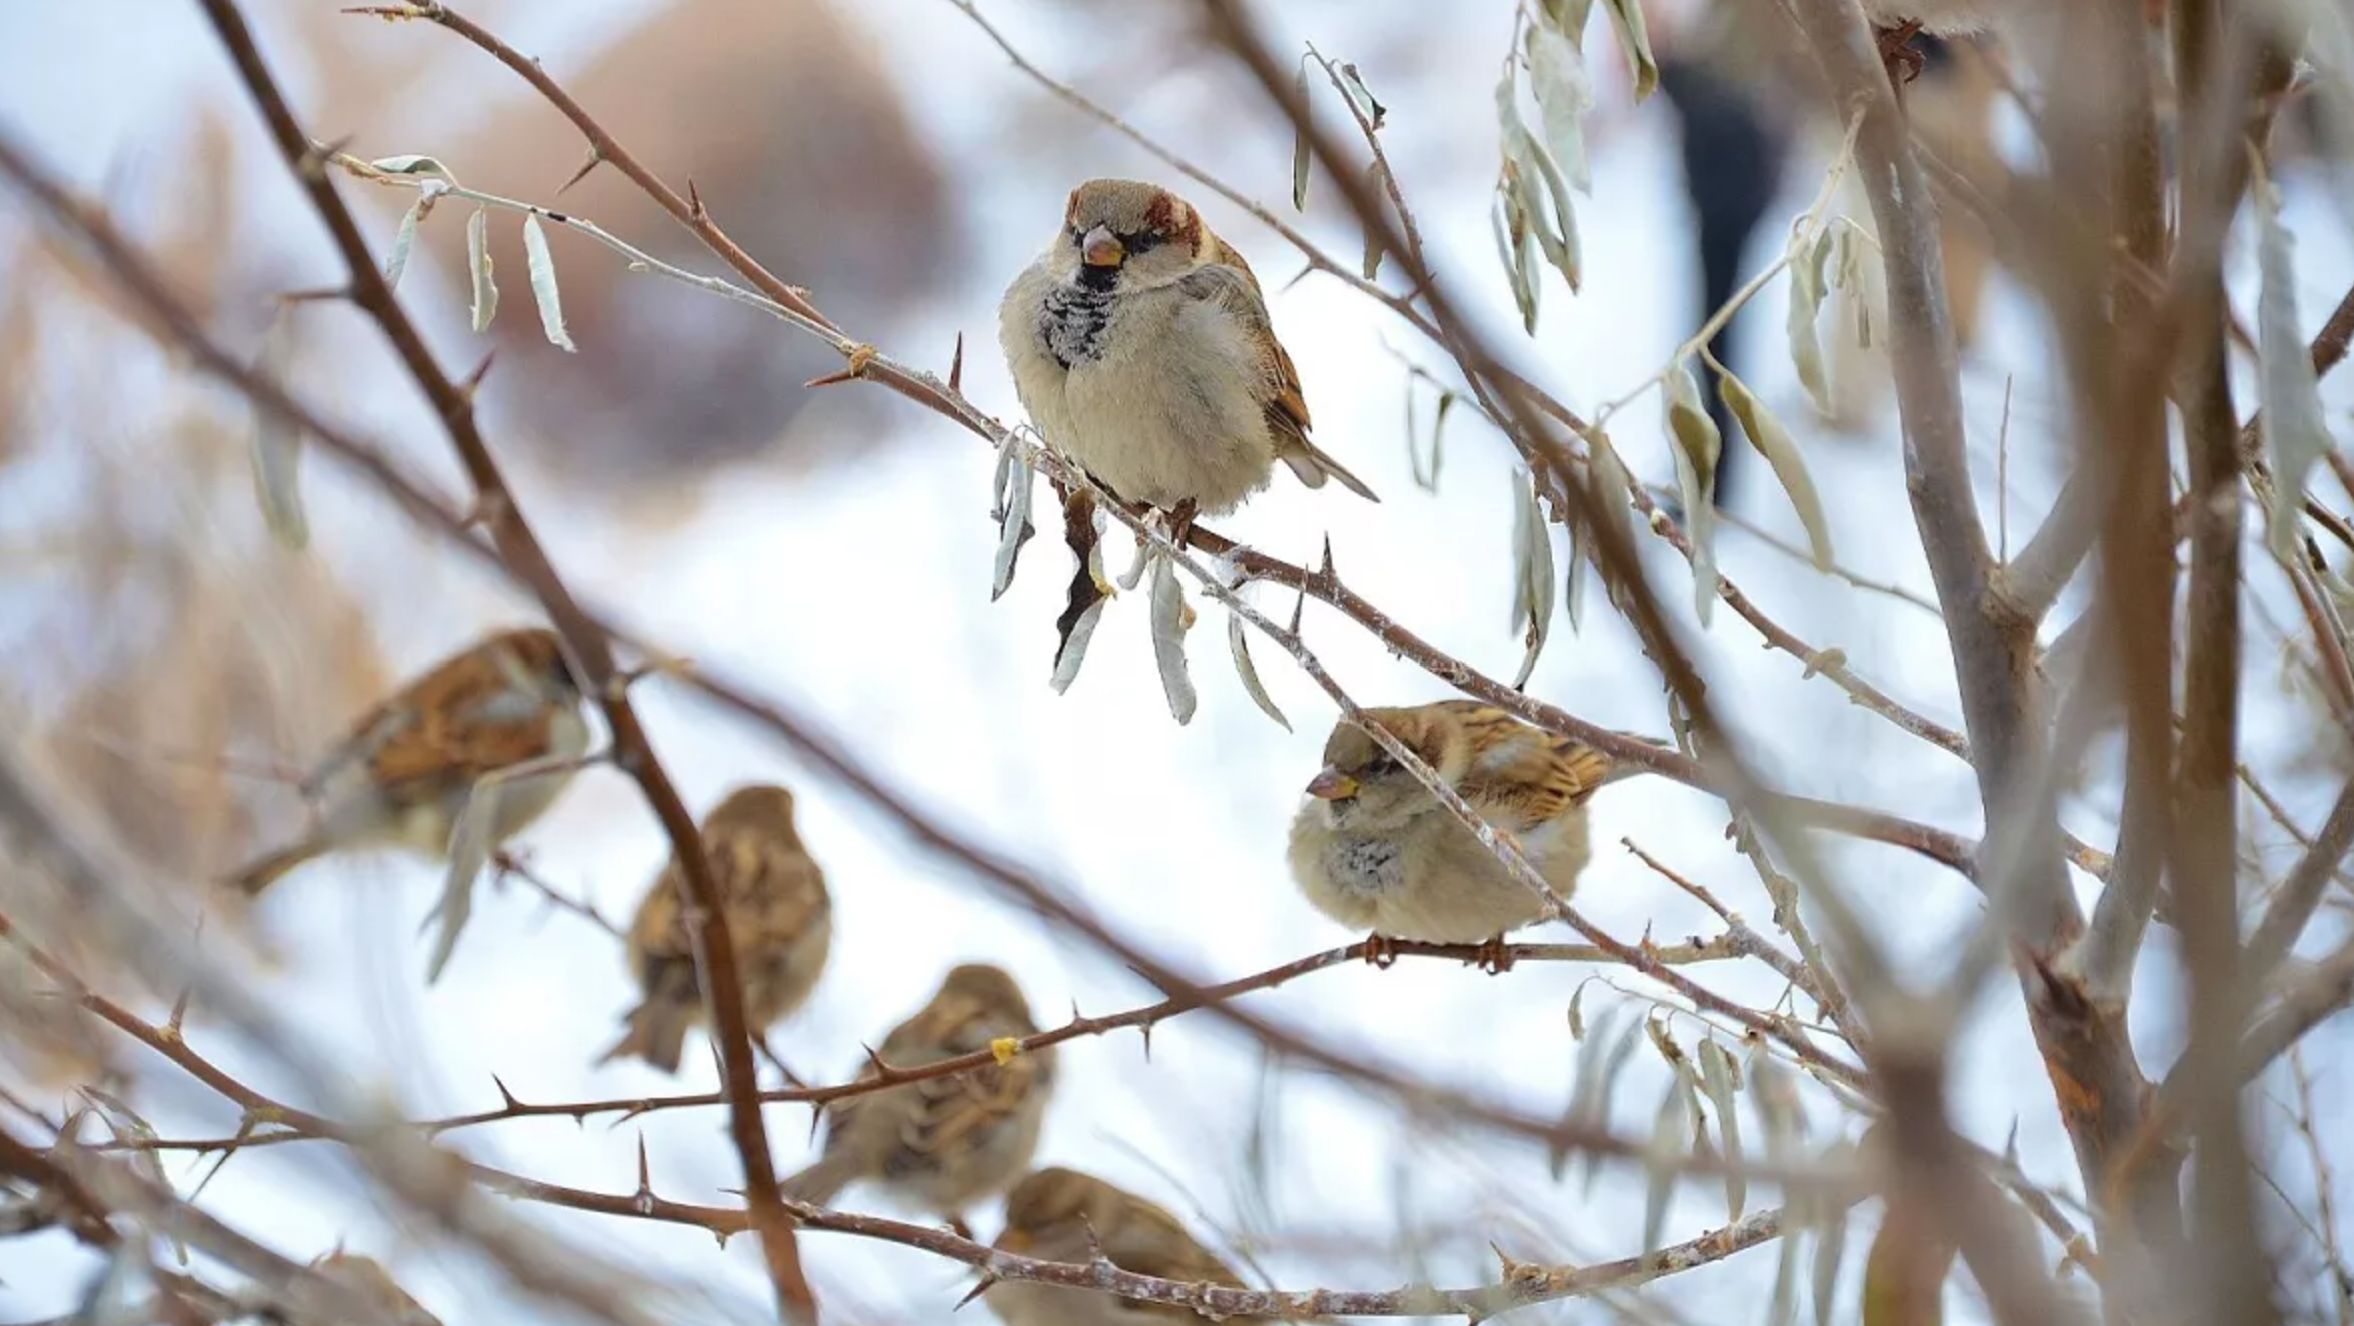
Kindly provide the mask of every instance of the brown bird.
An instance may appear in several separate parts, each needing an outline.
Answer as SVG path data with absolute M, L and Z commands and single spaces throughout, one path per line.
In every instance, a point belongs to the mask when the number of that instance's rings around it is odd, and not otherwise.
M 1001 1054 L 998 1062 L 947 1077 L 928 1078 L 836 1101 L 826 1109 L 827 1131 L 821 1159 L 782 1183 L 787 1197 L 822 1206 L 853 1181 L 874 1180 L 908 1205 L 949 1215 L 1010 1185 L 1030 1163 L 1054 1081 L 1053 1050 Z M 965 964 L 952 969 L 928 1005 L 888 1034 L 878 1053 L 886 1065 L 903 1070 L 989 1048 L 1038 1031 L 1018 984 L 1003 969 L 989 964 Z M 876 1076 L 870 1063 L 861 1077 Z
M 1160 1206 L 1089 1175 L 1058 1167 L 1042 1169 L 1028 1175 L 1007 1195 L 1005 1227 L 993 1246 L 1003 1251 L 1042 1260 L 1086 1264 L 1099 1252 L 1122 1270 L 1159 1278 L 1235 1288 L 1246 1287 L 1230 1268 L 1193 1238 L 1176 1218 Z M 1103 1291 L 1007 1279 L 988 1288 L 983 1299 L 1008 1326 L 1158 1326 L 1205 1319 L 1182 1307 L 1114 1296 Z
M 1291 829 L 1289 859 L 1296 881 L 1314 906 L 1346 926 L 1368 928 L 1374 936 L 1446 943 L 1490 943 L 1507 932 L 1546 916 L 1547 904 L 1509 872 L 1448 809 L 1365 732 L 1344 720 L 1335 727 L 1325 747 L 1323 768 L 1309 784 Z M 1586 743 L 1540 730 L 1486 704 L 1455 699 L 1411 708 L 1369 708 L 1365 714 L 1417 754 L 1486 821 L 1513 840 L 1557 896 L 1568 898 L 1590 856 L 1587 801 L 1599 787 L 1640 769 L 1627 768 Z
M 757 785 L 736 789 L 704 819 L 700 831 L 704 852 L 722 899 L 739 976 L 747 1024 L 755 1035 L 805 1002 L 825 968 L 831 943 L 831 904 L 823 875 L 796 834 L 793 795 L 781 786 Z M 627 1031 L 598 1062 L 632 1054 L 669 1073 L 678 1071 L 685 1033 L 706 1015 L 683 911 L 683 875 L 675 855 L 645 896 L 630 928 L 627 944 L 629 962 L 644 1000 L 626 1016 Z
M 1171 510 L 1185 530 L 1193 514 L 1226 512 L 1267 485 L 1278 460 L 1312 489 L 1333 478 L 1368 500 L 1379 500 L 1363 482 L 1309 441 L 1310 417 L 1293 360 L 1275 334 L 1261 288 L 1241 255 L 1206 226 L 1191 205 L 1162 187 L 1134 180 L 1096 179 L 1070 193 L 1061 226 L 1042 254 L 1011 283 L 1000 305 L 1000 337 L 1022 405 L 1043 437 L 1123 498 Z
M 368 1257 L 338 1250 L 313 1261 L 310 1269 L 376 1310 L 385 1326 L 443 1326 L 442 1322 L 406 1293 L 379 1263 Z M 299 1283 L 291 1296 L 297 1319 L 305 1321 L 338 1321 L 329 1304 L 311 1302 L 328 1297 Z
M 494 634 L 446 660 L 366 713 L 299 785 L 318 805 L 314 824 L 302 839 L 250 862 L 230 878 L 248 895 L 257 895 L 302 863 L 334 851 L 389 845 L 434 859 L 445 855 L 460 817 L 481 778 L 534 760 L 576 760 L 587 751 L 589 735 L 580 693 L 553 630 L 526 627 Z M 553 804 L 574 772 L 567 768 L 506 783 L 499 793 L 492 841 L 501 842 L 529 825 Z

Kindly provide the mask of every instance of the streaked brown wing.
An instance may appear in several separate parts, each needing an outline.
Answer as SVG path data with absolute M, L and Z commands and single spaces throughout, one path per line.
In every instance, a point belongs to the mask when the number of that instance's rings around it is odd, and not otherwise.
M 1444 702 L 1459 707 L 1473 750 L 1472 762 L 1458 788 L 1467 799 L 1504 811 L 1524 828 L 1545 822 L 1588 799 L 1612 775 L 1616 763 L 1605 753 L 1581 741 L 1531 726 L 1496 708 L 1474 702 Z
M 385 725 L 368 762 L 376 782 L 394 801 L 418 801 L 479 778 L 483 774 L 548 754 L 550 734 L 546 703 L 519 690 L 491 653 L 479 648 L 445 662 L 395 697 L 385 708 L 406 717 L 406 722 Z M 359 731 L 381 722 L 381 715 L 372 715 Z

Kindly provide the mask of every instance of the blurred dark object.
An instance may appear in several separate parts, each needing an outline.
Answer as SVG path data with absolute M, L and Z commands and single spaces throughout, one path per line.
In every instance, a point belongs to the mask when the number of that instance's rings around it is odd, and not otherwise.
M 1678 113 L 1684 186 L 1695 217 L 1695 242 L 1702 278 L 1694 325 L 1703 322 L 1732 297 L 1740 281 L 1743 256 L 1758 225 L 1780 191 L 1781 171 L 1790 145 L 1791 129 L 1758 95 L 1751 81 L 1731 73 L 1708 55 L 1661 54 L 1658 85 Z M 1700 374 L 1709 412 L 1725 439 L 1714 479 L 1718 506 L 1730 503 L 1736 471 L 1734 457 L 1744 450 L 1737 424 L 1719 392 L 1714 373 Z M 1736 372 L 1736 337 L 1750 320 L 1745 310 L 1719 329 L 1709 342 L 1709 354 Z
M 1906 109 L 1918 141 L 1965 177 L 1977 182 L 1991 203 L 1999 205 L 2001 184 L 2008 172 L 1995 152 L 1991 136 L 1992 110 L 2000 85 L 1983 54 L 1982 39 L 1963 37 L 1941 39 L 1923 33 L 1914 43 L 1923 55 L 1923 75 L 1907 89 Z M 1939 210 L 1940 241 L 1946 264 L 1948 299 L 1958 349 L 1968 350 L 1975 338 L 1981 296 L 1992 259 L 1990 235 L 1967 207 L 1948 203 Z
M 715 221 L 745 250 L 785 281 L 812 289 L 817 303 L 845 326 L 877 338 L 951 267 L 959 246 L 938 164 L 914 132 L 878 51 L 823 0 L 676 0 L 614 38 L 586 70 L 552 69 L 558 80 L 647 167 L 683 194 L 690 179 Z M 623 487 L 651 475 L 685 475 L 760 451 L 776 441 L 813 395 L 801 382 L 839 366 L 838 355 L 768 315 L 669 280 L 628 271 L 619 256 L 557 226 L 548 231 L 576 356 L 547 345 L 530 304 L 518 216 L 493 212 L 489 222 L 503 305 L 490 334 L 498 353 L 484 399 L 514 434 L 535 440 L 545 460 L 571 478 Z M 580 134 L 536 95 L 472 50 L 452 48 L 441 75 L 464 77 L 495 99 L 496 110 L 460 135 L 407 122 L 397 132 L 401 150 L 434 150 L 468 186 L 554 205 L 587 218 L 661 259 L 698 272 L 734 276 L 616 170 L 603 165 L 559 198 L 555 191 L 586 158 Z M 842 412 L 842 427 L 796 430 L 795 441 L 825 439 L 826 453 L 795 455 L 794 464 L 820 463 L 860 451 L 878 435 L 879 392 L 832 391 L 823 408 Z M 444 270 L 464 284 L 463 218 L 445 208 L 426 229 Z

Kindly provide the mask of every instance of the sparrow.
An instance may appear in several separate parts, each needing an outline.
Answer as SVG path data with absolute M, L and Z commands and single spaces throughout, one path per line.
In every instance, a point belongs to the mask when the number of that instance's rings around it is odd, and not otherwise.
M 1207 227 L 1192 206 L 1166 189 L 1141 181 L 1097 178 L 1070 193 L 1061 227 L 1038 258 L 1014 279 L 1000 302 L 1000 338 L 1021 404 L 1047 443 L 1074 460 L 1120 497 L 1172 511 L 1184 531 L 1195 513 L 1224 513 L 1266 486 L 1279 459 L 1310 489 L 1332 478 L 1368 500 L 1379 500 L 1364 483 L 1308 440 L 1310 419 L 1294 362 L 1274 333 L 1262 289 L 1242 256 Z
M 823 1206 L 852 1181 L 874 1180 L 907 1204 L 950 1215 L 1012 1183 L 1030 1163 L 1055 1079 L 1053 1051 L 1049 1049 L 1001 1054 L 999 1062 L 947 1077 L 928 1078 L 833 1102 L 826 1110 L 827 1131 L 821 1160 L 782 1182 L 784 1194 L 796 1200 Z M 878 1052 L 883 1063 L 899 1071 L 993 1047 L 993 1043 L 1037 1033 L 1026 1000 L 1011 976 L 994 965 L 968 964 L 953 968 L 927 1006 L 889 1033 Z M 870 1062 L 861 1079 L 878 1075 Z
M 556 633 L 541 627 L 502 631 L 443 661 L 353 722 L 347 736 L 300 782 L 302 792 L 317 803 L 316 819 L 305 837 L 242 866 L 230 880 L 248 895 L 258 895 L 296 867 L 331 852 L 370 846 L 397 846 L 427 857 L 443 856 L 476 784 L 483 776 L 536 760 L 578 760 L 590 740 L 579 687 L 564 659 Z M 552 806 L 574 772 L 567 768 L 508 783 L 500 789 L 492 842 L 497 843 L 520 831 Z
M 826 966 L 831 942 L 831 904 L 823 875 L 796 834 L 792 793 L 779 786 L 755 785 L 735 789 L 702 821 L 700 841 L 722 899 L 742 987 L 745 1018 L 755 1034 L 804 1003 Z M 705 1017 L 683 906 L 683 872 L 674 855 L 644 898 L 628 932 L 628 960 L 644 998 L 626 1017 L 627 1031 L 599 1062 L 631 1054 L 668 1073 L 678 1071 L 685 1033 Z
M 1230 1268 L 1198 1242 L 1164 1208 L 1089 1175 L 1058 1167 L 1038 1170 L 1021 1179 L 1006 1198 L 1006 1225 L 993 1246 L 999 1250 L 1041 1260 L 1086 1264 L 1099 1252 L 1122 1270 L 1166 1279 L 1237 1288 L 1246 1287 Z M 1008 1279 L 989 1286 L 984 1299 L 1006 1326 L 1154 1326 L 1204 1320 L 1196 1313 L 1177 1306 L 1115 1297 L 1102 1291 Z
M 381 1315 L 367 1326 L 443 1326 L 442 1322 L 406 1293 L 378 1262 L 368 1257 L 338 1250 L 312 1261 L 310 1269 L 362 1300 Z M 297 1320 L 324 1321 L 342 1320 L 325 1304 L 312 1305 L 309 1300 L 327 1297 L 299 1284 L 292 1296 Z
M 1481 845 L 1479 839 L 1367 733 L 1343 719 L 1327 739 L 1322 770 L 1311 780 L 1290 832 L 1289 856 L 1294 878 L 1313 906 L 1344 925 L 1369 928 L 1376 943 L 1368 958 L 1381 959 L 1381 939 L 1490 944 L 1500 960 L 1502 934 L 1544 918 L 1547 905 Z M 1412 708 L 1370 708 L 1364 713 L 1413 751 L 1495 829 L 1511 838 L 1559 898 L 1569 897 L 1590 855 L 1587 801 L 1599 787 L 1635 771 L 1583 742 L 1541 730 L 1483 703 L 1452 699 Z

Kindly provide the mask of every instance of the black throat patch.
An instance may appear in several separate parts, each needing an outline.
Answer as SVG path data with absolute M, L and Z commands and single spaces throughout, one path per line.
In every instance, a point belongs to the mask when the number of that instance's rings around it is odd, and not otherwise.
M 1077 364 L 1100 358 L 1111 310 L 1115 269 L 1087 267 L 1081 270 L 1079 285 L 1054 285 L 1043 301 L 1040 331 L 1047 350 L 1066 371 Z M 1102 272 L 1102 280 L 1090 279 Z

